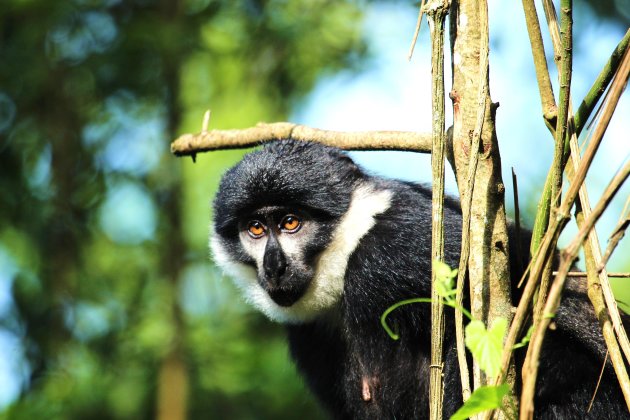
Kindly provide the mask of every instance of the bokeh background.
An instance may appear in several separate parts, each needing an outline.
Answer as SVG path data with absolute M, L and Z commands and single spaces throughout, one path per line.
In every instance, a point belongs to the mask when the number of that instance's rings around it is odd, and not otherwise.
M 417 5 L 410 1 L 308 0 L 3 0 L 0 6 L 0 419 L 311 419 L 324 418 L 289 362 L 282 330 L 243 304 L 231 283 L 212 265 L 207 245 L 212 199 L 222 172 L 240 158 L 244 151 L 222 151 L 198 155 L 196 163 L 169 155 L 169 142 L 181 133 L 199 131 L 204 110 L 212 109 L 211 128 L 241 128 L 263 121 L 289 120 L 322 128 L 344 130 L 367 129 L 430 130 L 430 70 L 426 23 L 411 63 L 405 59 L 417 17 Z M 543 123 L 522 11 L 518 2 L 490 1 L 491 33 L 491 94 L 500 104 L 497 122 L 508 194 L 511 198 L 510 168 L 518 173 L 522 219 L 531 226 L 535 207 L 552 155 L 552 142 Z M 574 104 L 581 98 L 630 23 L 629 0 L 575 1 Z M 593 201 L 630 152 L 630 97 L 624 95 L 588 180 Z M 352 153 L 372 173 L 422 182 L 430 180 L 429 157 L 410 153 Z M 626 185 L 598 228 L 604 242 L 615 224 L 630 190 Z M 630 245 L 626 238 L 609 265 L 611 271 L 630 270 Z M 615 281 L 619 301 L 630 301 L 630 285 Z M 449 191 L 457 193 L 450 176 Z

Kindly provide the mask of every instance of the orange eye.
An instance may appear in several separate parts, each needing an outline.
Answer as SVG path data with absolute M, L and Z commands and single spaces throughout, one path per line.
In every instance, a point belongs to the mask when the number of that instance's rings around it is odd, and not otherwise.
M 297 216 L 293 215 L 286 215 L 280 224 L 280 228 L 284 231 L 289 233 L 293 233 L 297 232 L 300 228 L 301 226 L 301 222 L 299 218 Z
M 263 236 L 265 232 L 265 227 L 260 221 L 254 220 L 255 221 L 251 221 L 248 223 L 248 227 L 247 229 L 250 236 L 257 239 Z

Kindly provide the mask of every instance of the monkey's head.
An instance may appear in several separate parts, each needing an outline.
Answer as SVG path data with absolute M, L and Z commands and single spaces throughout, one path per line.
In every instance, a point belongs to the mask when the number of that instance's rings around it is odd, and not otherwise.
M 389 208 L 390 194 L 388 190 L 377 190 L 354 162 L 340 150 L 311 143 L 284 140 L 268 144 L 261 150 L 251 153 L 224 175 L 214 202 L 214 223 L 210 241 L 215 262 L 229 274 L 243 291 L 247 300 L 272 319 L 283 322 L 302 322 L 311 320 L 335 307 L 343 294 L 344 280 L 348 260 L 361 238 L 374 224 L 374 216 Z

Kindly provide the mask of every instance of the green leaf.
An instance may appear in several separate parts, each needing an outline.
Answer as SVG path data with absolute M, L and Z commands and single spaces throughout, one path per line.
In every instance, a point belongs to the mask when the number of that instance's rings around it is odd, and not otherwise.
M 507 329 L 507 319 L 503 318 L 498 318 L 490 329 L 486 330 L 485 326 L 482 321 L 474 320 L 469 323 L 465 330 L 465 343 L 482 370 L 490 377 L 494 377 L 499 372 L 503 338 Z
M 439 260 L 435 259 L 433 262 L 433 269 L 435 272 L 437 278 L 454 278 L 457 274 L 458 269 L 451 269 L 449 265 Z
M 433 260 L 433 269 L 435 274 L 436 284 L 436 291 L 438 295 L 446 299 L 456 293 L 456 290 L 454 288 L 454 279 L 456 278 L 458 270 L 456 269 L 451 269 L 447 264 L 443 262 L 438 260 Z
M 503 398 L 509 391 L 509 387 L 506 383 L 498 386 L 483 386 L 474 391 L 466 402 L 449 420 L 464 420 L 476 414 L 489 410 L 503 407 L 502 402 Z

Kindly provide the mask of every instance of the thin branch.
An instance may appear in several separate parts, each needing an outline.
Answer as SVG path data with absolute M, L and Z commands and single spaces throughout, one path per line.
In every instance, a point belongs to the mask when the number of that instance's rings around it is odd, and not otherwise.
M 513 167 L 511 169 L 512 174 L 513 190 L 513 196 L 515 212 L 515 226 L 516 252 L 518 264 L 519 272 L 524 272 L 523 262 L 522 239 L 521 235 L 520 214 L 517 177 Z
M 563 174 L 564 137 L 572 135 L 568 122 L 572 73 L 572 0 L 561 0 L 561 34 L 562 48 L 560 52 L 559 72 L 560 76 L 560 89 L 558 115 L 556 122 L 554 156 L 551 170 L 550 217 L 555 217 L 561 198 Z M 551 257 L 547 256 L 544 272 L 540 282 L 534 317 L 534 324 L 540 318 L 546 299 L 551 277 Z
M 194 134 L 184 134 L 171 143 L 171 152 L 177 156 L 191 156 L 204 152 L 216 150 L 253 147 L 262 143 L 292 136 L 296 140 L 312 141 L 349 150 L 397 150 L 430 153 L 431 147 L 431 136 L 427 133 L 388 131 L 342 132 L 317 129 L 285 122 L 276 123 L 261 123 L 254 127 L 238 130 L 211 130 Z M 617 69 L 623 55 L 628 48 L 630 39 L 629 29 L 614 51 L 579 108 L 575 116 L 575 131 L 579 135 L 588 117 L 601 97 Z
M 422 0 L 419 10 L 416 26 L 413 37 L 412 42 L 408 54 L 408 60 L 410 61 L 412 57 L 419 34 L 421 28 L 422 18 L 425 11 L 426 0 Z
M 579 136 L 586 122 L 618 69 L 624 54 L 628 49 L 630 44 L 630 28 L 617 46 L 606 63 L 579 107 L 574 118 L 574 127 L 575 135 Z M 549 213 L 551 196 L 551 180 L 552 174 L 550 173 L 547 178 L 543 190 L 537 209 L 534 226 L 532 230 L 532 238 L 530 251 L 533 256 L 540 245 L 542 237 L 548 226 Z M 571 139 L 568 135 L 565 139 L 563 162 L 567 163 L 570 150 L 571 150 L 567 141 Z M 548 126 L 552 134 L 555 138 L 555 127 Z M 560 46 L 554 44 L 554 47 L 560 50 Z M 555 12 L 551 15 L 555 16 Z
M 561 58 L 560 50 L 561 39 L 557 17 L 555 8 L 552 0 L 542 0 L 543 7 L 548 25 L 549 32 L 551 36 L 553 47 L 554 45 L 554 61 L 559 62 Z
M 560 63 L 560 92 L 556 130 L 555 144 L 553 165 L 552 169 L 553 175 L 551 195 L 552 205 L 552 211 L 551 215 L 554 215 L 560 203 L 561 198 L 563 167 L 562 161 L 564 141 L 565 135 L 568 130 L 568 119 L 570 99 L 572 72 L 572 0 L 561 0 L 561 23 L 562 47 Z
M 613 52 L 592 86 L 579 108 L 575 120 L 575 134 L 565 136 L 563 161 L 567 162 L 570 152 L 573 158 L 576 171 L 579 164 L 579 150 L 576 136 L 579 135 L 587 120 L 608 85 L 618 72 L 630 50 L 630 30 L 628 30 Z M 630 342 L 622 322 L 608 277 L 605 268 L 599 272 L 599 279 L 612 322 L 620 344 L 628 361 L 630 361 Z M 545 12 L 550 27 L 556 60 L 562 52 L 561 48 L 556 14 L 551 0 L 544 0 Z M 599 265 L 601 258 L 601 250 L 596 230 L 590 232 L 588 241 L 584 245 L 593 256 Z M 580 185 L 580 203 L 587 216 L 590 209 L 586 186 Z M 549 199 L 552 179 L 548 177 L 543 195 L 545 200 Z M 569 165 L 565 168 L 570 179 L 573 175 L 573 167 Z M 532 246 L 538 241 L 535 235 L 532 240 Z M 546 216 L 538 214 L 536 219 L 535 228 L 539 221 L 539 216 Z M 541 201 L 543 207 L 549 204 L 545 201 Z M 543 226 L 538 226 L 539 231 Z M 545 221 L 544 217 L 540 220 Z
M 592 213 L 586 220 L 576 236 L 564 253 L 560 267 L 549 294 L 544 310 L 544 314 L 555 314 L 559 305 L 562 291 L 566 278 L 566 274 L 569 270 L 589 232 L 617 193 L 623 183 L 630 175 L 630 161 L 628 161 L 607 187 Z M 534 392 L 538 369 L 538 362 L 545 334 L 553 317 L 544 315 L 536 327 L 531 339 L 523 367 L 523 383 L 520 418 L 524 419 L 533 417 L 533 408 Z M 627 403 L 630 409 L 630 380 L 622 390 Z
M 584 98 L 577 111 L 574 117 L 575 134 L 579 136 L 586 122 L 605 91 L 621 63 L 622 59 L 630 44 L 630 27 L 622 39 L 613 51 L 609 59 L 600 72 L 589 91 Z
M 430 153 L 431 149 L 431 135 L 427 133 L 406 132 L 398 131 L 379 131 L 345 132 L 323 130 L 286 122 L 278 122 L 276 123 L 260 123 L 253 127 L 244 129 L 222 130 L 211 130 L 195 134 L 185 134 L 176 139 L 171 145 L 171 152 L 177 156 L 191 156 L 202 152 L 225 149 L 246 148 L 257 146 L 265 142 L 289 138 L 301 141 L 311 141 L 348 150 L 394 150 Z
M 444 227 L 443 223 L 445 139 L 444 68 L 444 21 L 448 12 L 449 4 L 448 0 L 433 0 L 428 3 L 426 12 L 431 36 L 432 60 L 432 151 L 431 158 L 433 185 L 432 192 L 432 260 L 444 261 Z M 434 420 L 442 420 L 443 382 L 443 353 L 444 323 L 443 304 L 438 292 L 436 272 L 432 269 L 431 312 L 431 354 L 429 398 L 430 418 Z
M 608 351 L 607 351 L 600 372 L 596 386 L 595 391 L 594 389 L 593 395 L 589 403 L 588 407 L 586 411 L 588 413 L 591 411 L 594 401 L 600 386 L 607 363 L 608 359 Z
M 548 69 L 545 51 L 538 17 L 535 5 L 534 0 L 522 0 L 526 20 L 526 24 L 529 36 L 533 58 L 542 105 L 543 115 L 548 126 L 556 128 L 557 109 Z
M 607 274 L 609 278 L 630 278 L 630 272 L 609 272 Z M 588 274 L 587 272 L 575 271 L 571 271 L 567 273 L 567 277 L 585 278 Z M 556 276 L 558 275 L 558 271 L 554 271 L 551 275 Z
M 630 31 L 628 31 L 615 50 L 601 72 L 581 105 L 575 118 L 575 131 L 579 134 L 583 127 L 586 120 L 592 111 L 611 80 L 621 62 L 621 58 L 628 47 L 628 42 Z M 626 333 L 621 322 L 614 297 L 610 288 L 605 270 L 600 273 L 600 283 L 606 299 L 612 321 L 623 349 L 627 356 L 630 349 Z M 551 175 L 547 180 L 544 193 L 539 206 L 539 211 L 536 220 L 535 229 L 537 226 L 539 234 L 544 230 L 548 222 L 548 209 L 551 196 Z M 556 53 L 556 60 L 562 51 L 559 47 L 559 40 L 557 22 L 552 2 L 545 0 L 545 9 Z M 595 262 L 599 261 L 601 254 L 596 232 L 591 230 L 588 241 L 585 245 L 585 251 L 592 255 Z M 564 146 L 563 165 L 567 160 L 570 150 L 579 160 L 579 152 L 577 146 L 577 140 L 575 135 L 565 135 Z M 580 187 L 580 201 L 586 214 L 589 208 L 585 186 Z M 536 250 L 538 243 L 536 239 L 542 237 L 534 232 L 532 243 L 532 250 Z M 573 174 L 573 168 L 569 165 L 566 170 L 570 179 Z M 538 303 L 543 303 L 541 298 Z
M 569 219 L 568 213 L 578 195 L 579 189 L 583 182 L 597 150 L 620 97 L 624 81 L 627 81 L 630 68 L 630 55 L 626 53 L 624 60 L 615 79 L 620 79 L 613 82 L 614 86 L 603 107 L 602 117 L 593 133 L 593 137 L 587 148 L 558 212 L 558 217 L 551 220 L 550 226 L 542 241 L 530 270 L 527 282 L 525 286 L 506 340 L 501 362 L 501 372 L 494 381 L 495 385 L 504 381 L 512 354 L 512 349 L 521 331 L 526 317 L 527 311 L 535 290 L 536 281 L 540 276 L 544 263 L 540 257 L 549 253 L 555 246 L 560 231 Z
M 568 218 L 567 214 L 576 198 L 584 180 L 589 167 L 611 119 L 621 94 L 625 88 L 630 72 L 630 55 L 626 52 L 622 63 L 614 79 L 608 96 L 602 108 L 602 116 L 593 133 L 593 137 L 586 151 L 565 198 L 558 212 L 558 217 L 551 220 L 550 226 L 539 251 L 543 255 L 547 255 L 553 244 L 554 248 L 560 231 L 564 226 Z M 594 224 L 623 182 L 630 174 L 630 162 L 628 162 L 620 172 L 613 179 L 590 216 L 580 229 L 578 235 L 566 251 L 559 270 L 544 308 L 544 314 L 555 313 L 560 300 L 560 296 L 566 277 L 563 273 L 568 272 L 575 255 Z M 533 414 L 534 391 L 538 368 L 538 362 L 543 338 L 550 321 L 549 317 L 542 317 L 537 324 L 530 343 L 523 369 L 523 384 L 521 402 L 521 418 L 531 418 Z M 523 294 L 525 298 L 525 291 L 530 292 L 540 272 L 541 261 L 537 257 Z M 517 310 L 517 317 L 524 301 L 522 297 Z M 508 337 L 512 336 L 513 324 Z
M 630 226 L 630 214 L 628 214 L 625 219 L 621 219 L 613 230 L 613 231 L 609 239 L 607 248 L 600 264 L 598 268 L 599 271 L 603 270 L 608 261 L 618 244 L 624 236 L 626 231 Z M 611 277 L 611 273 L 608 273 L 608 276 Z M 630 203 L 630 196 L 628 199 Z
M 594 229 L 589 232 L 588 239 L 584 244 L 584 249 L 587 265 L 592 264 L 598 270 L 598 280 L 597 287 L 603 294 L 613 328 L 617 335 L 618 341 L 626 357 L 630 362 L 630 342 L 621 319 L 618 308 L 609 280 L 610 276 L 605 267 L 608 256 L 604 261 L 601 254 L 601 248 L 596 230 Z M 573 165 L 567 165 L 567 171 L 571 177 L 573 172 L 579 167 L 580 161 L 577 140 L 574 134 L 571 139 L 571 156 Z M 585 184 L 580 187 L 580 197 L 579 204 L 584 218 L 589 217 L 591 212 L 590 203 Z M 611 358 L 613 365 L 619 364 L 619 360 L 616 356 L 615 350 L 611 347 L 616 347 L 617 342 L 608 345 L 609 350 L 613 355 Z M 622 362 L 621 365 L 615 366 L 616 370 L 625 371 L 625 367 Z M 591 300 L 594 305 L 598 304 L 599 300 L 591 296 Z M 579 228 L 581 228 L 581 222 L 579 217 L 575 217 Z M 610 254 L 612 253 L 615 245 L 613 243 L 611 249 L 609 245 Z M 608 328 L 603 323 L 601 328 Z M 606 329 L 602 330 L 606 335 Z

